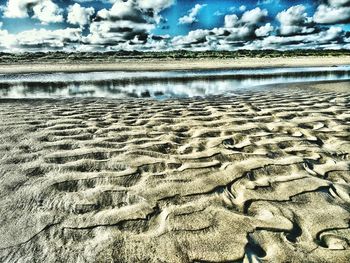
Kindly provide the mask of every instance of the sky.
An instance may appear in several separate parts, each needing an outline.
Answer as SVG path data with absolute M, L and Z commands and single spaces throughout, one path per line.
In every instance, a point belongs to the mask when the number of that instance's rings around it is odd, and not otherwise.
M 350 0 L 295 0 L 291 1 L 281 0 L 118 0 L 0 0 L 0 52 L 49 51 L 105 51 L 124 50 L 161 51 L 185 49 L 190 50 L 231 50 L 248 49 L 252 50 L 275 49 L 281 50 L 300 49 L 350 49 Z

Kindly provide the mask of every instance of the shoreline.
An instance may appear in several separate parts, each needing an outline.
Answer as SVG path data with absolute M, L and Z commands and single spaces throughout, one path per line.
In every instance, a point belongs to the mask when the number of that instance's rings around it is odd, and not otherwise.
M 253 69 L 277 67 L 316 67 L 314 66 L 324 67 L 350 65 L 350 56 L 343 56 L 341 57 L 306 57 L 284 58 L 261 58 L 217 59 L 205 59 L 192 61 L 192 59 L 168 60 L 122 60 L 111 63 L 101 62 L 102 63 L 93 62 L 85 64 L 65 63 L 41 63 L 26 65 L 16 63 L 12 64 L 0 64 L 0 74 L 40 73 L 69 72 L 85 72 L 108 71 L 160 71 L 183 70 L 201 70 L 244 69 Z

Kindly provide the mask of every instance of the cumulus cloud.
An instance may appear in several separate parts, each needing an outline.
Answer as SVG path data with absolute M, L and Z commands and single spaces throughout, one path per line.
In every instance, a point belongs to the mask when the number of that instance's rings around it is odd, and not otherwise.
M 5 8 L 4 16 L 10 18 L 22 18 L 29 17 L 29 13 L 32 12 L 34 13 L 32 17 L 40 20 L 43 24 L 62 22 L 63 20 L 62 9 L 58 5 L 54 3 L 50 0 L 9 0 Z
M 90 23 L 91 18 L 95 11 L 93 7 L 88 7 L 90 8 L 81 7 L 78 3 L 74 3 L 76 4 L 69 6 L 67 10 L 68 10 L 67 22 L 74 25 L 78 25 L 82 27 Z
M 217 28 L 210 30 L 198 30 L 190 31 L 186 36 L 178 36 L 173 39 L 172 44 L 174 48 L 197 49 L 222 49 L 242 46 L 245 42 L 253 39 L 257 37 L 256 32 L 259 34 L 269 34 L 271 29 L 271 24 L 267 25 L 263 28 L 260 28 L 262 23 L 268 15 L 267 10 L 261 10 L 260 7 L 244 12 L 240 19 L 236 14 L 226 15 L 224 18 L 224 23 L 223 27 Z
M 159 13 L 161 11 L 173 4 L 174 0 L 152 0 L 154 1 L 146 0 L 131 0 L 127 1 L 119 0 L 115 0 L 113 6 L 109 9 L 103 9 L 97 12 L 96 18 L 94 20 L 89 26 L 90 34 L 83 38 L 84 43 L 88 43 L 96 45 L 102 45 L 106 46 L 119 45 L 122 43 L 127 43 L 130 45 L 135 46 L 139 44 L 146 44 L 149 37 L 150 33 L 161 20 Z
M 0 47 L 4 50 L 14 51 L 11 47 L 15 46 L 16 42 L 16 36 L 11 34 L 6 30 L 2 30 L 0 27 Z
M 312 18 L 308 17 L 305 6 L 301 5 L 295 5 L 297 6 L 293 6 L 288 9 L 281 12 L 277 14 L 277 19 L 280 23 L 281 24 L 280 29 L 280 34 L 285 36 L 299 34 L 307 34 L 311 33 L 315 31 L 315 29 L 312 24 Z
M 224 27 L 227 28 L 231 28 L 235 27 L 238 23 L 239 19 L 237 15 L 233 14 L 231 15 L 226 15 L 224 19 Z
M 348 6 L 343 6 L 339 5 L 340 1 L 332 1 L 333 5 L 323 5 L 323 4 L 319 6 L 318 7 L 314 15 L 314 20 L 316 23 L 325 24 L 330 24 L 345 23 L 349 21 L 350 21 L 350 7 Z
M 174 0 L 138 0 L 138 5 L 139 5 L 141 9 L 147 10 L 148 9 L 152 9 L 157 13 L 169 7 L 174 4 Z
M 6 30 L 0 30 L 0 46 L 9 51 L 34 51 L 53 50 L 57 49 L 62 50 L 72 50 L 74 45 L 75 44 L 80 44 L 82 31 L 78 28 L 68 28 L 64 29 L 54 30 L 39 29 L 35 29 L 21 32 L 17 34 L 11 34 Z
M 28 15 L 29 5 L 33 3 L 34 2 L 30 0 L 24 1 L 26 0 L 20 1 L 22 0 L 9 0 L 5 8 L 4 16 L 10 18 L 21 18 L 28 17 Z
M 261 22 L 267 17 L 268 13 L 268 12 L 266 9 L 262 10 L 258 7 L 257 8 L 247 11 L 242 15 L 241 21 L 245 23 L 249 23 L 254 24 Z
M 330 27 L 329 29 L 316 33 L 305 35 L 283 36 L 269 36 L 260 40 L 255 40 L 248 44 L 245 48 L 254 49 L 291 49 L 295 48 L 299 49 L 304 48 L 323 48 L 328 47 L 331 45 L 337 45 L 339 48 L 344 41 L 344 31 L 339 27 Z
M 42 23 L 46 24 L 51 23 L 56 23 L 61 22 L 63 21 L 62 10 L 57 5 L 52 2 L 48 0 L 44 1 L 41 1 L 33 7 L 34 15 L 33 17 L 39 19 Z
M 197 16 L 200 11 L 203 7 L 207 6 L 206 4 L 200 5 L 202 4 L 196 4 L 193 8 L 188 11 L 188 14 L 184 16 L 179 18 L 178 22 L 180 23 L 178 24 L 191 24 L 195 22 L 197 22 Z
M 119 20 L 124 20 L 137 21 L 141 20 L 144 21 L 144 18 L 142 18 L 142 12 L 140 8 L 132 1 L 123 1 L 119 0 L 121 1 L 116 1 L 113 5 L 110 10 L 104 9 L 103 9 L 98 12 L 98 16 L 104 19 Z
M 207 38 L 210 33 L 210 31 L 208 30 L 199 29 L 197 30 L 191 31 L 185 36 L 177 36 L 173 38 L 172 43 L 174 46 L 189 47 L 193 46 L 194 45 L 202 44 L 207 42 Z
M 127 21 L 122 20 L 120 21 L 109 21 L 93 22 L 90 26 L 90 34 L 83 39 L 89 43 L 95 44 L 112 45 L 120 43 L 134 40 L 139 41 L 147 39 L 149 31 L 155 27 L 151 24 L 143 23 L 138 23 Z
M 328 0 L 329 5 L 337 7 L 349 5 L 350 4 L 350 0 Z
M 68 28 L 64 29 L 54 30 L 39 29 L 35 29 L 27 31 L 22 32 L 17 35 L 17 41 L 19 46 L 39 47 L 61 48 L 71 43 L 78 43 L 81 39 L 81 29 L 73 28 Z
M 268 23 L 265 25 L 260 27 L 255 30 L 255 33 L 257 37 L 265 37 L 269 35 L 274 29 L 274 27 L 269 23 Z
M 237 15 L 234 14 L 225 16 L 225 22 L 224 24 L 226 28 L 231 28 L 244 25 L 249 25 L 256 26 L 260 23 L 264 21 L 268 14 L 268 11 L 264 9 L 265 10 L 261 10 L 258 6 L 257 8 L 247 11 L 243 13 L 241 19 L 239 19 Z

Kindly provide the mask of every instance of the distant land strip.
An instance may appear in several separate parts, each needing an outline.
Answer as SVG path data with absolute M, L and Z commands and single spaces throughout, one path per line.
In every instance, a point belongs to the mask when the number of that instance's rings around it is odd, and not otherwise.
M 128 57 L 99 58 L 99 56 L 87 58 L 83 56 L 74 59 L 70 58 L 68 54 L 54 57 L 52 53 L 48 53 L 46 57 L 40 57 L 35 53 L 32 58 L 25 56 L 29 54 L 8 54 L 6 58 L 0 54 L 0 74 L 31 73 L 69 72 L 119 71 L 157 71 L 180 70 L 203 70 L 226 69 L 238 69 L 284 67 L 310 67 L 321 66 L 325 67 L 345 65 L 350 65 L 350 55 L 328 56 L 300 56 L 290 57 L 286 56 L 280 57 L 250 57 L 222 58 L 216 57 L 172 58 L 140 57 L 132 59 Z

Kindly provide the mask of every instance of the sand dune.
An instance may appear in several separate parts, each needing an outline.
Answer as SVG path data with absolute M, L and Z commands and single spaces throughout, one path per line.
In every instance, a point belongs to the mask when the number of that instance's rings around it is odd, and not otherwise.
M 350 159 L 350 92 L 321 91 L 289 88 L 266 93 L 262 91 L 241 93 L 228 97 L 215 97 L 208 99 L 190 99 L 163 101 L 135 100 L 124 101 L 103 99 L 23 100 L 0 102 L 0 223 L 0 262 L 78 262 L 348 262 L 350 258 Z

